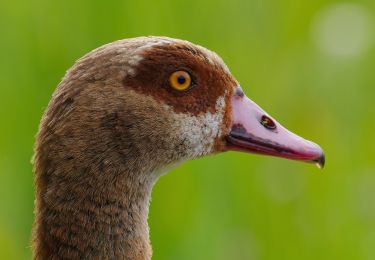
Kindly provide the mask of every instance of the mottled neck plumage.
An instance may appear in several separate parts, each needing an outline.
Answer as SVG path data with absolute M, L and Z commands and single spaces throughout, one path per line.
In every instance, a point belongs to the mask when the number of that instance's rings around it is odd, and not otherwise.
M 106 170 L 83 174 L 92 176 L 89 182 L 80 180 L 80 174 L 72 173 L 63 173 L 63 178 L 51 175 L 37 179 L 36 218 L 33 237 L 35 259 L 151 259 L 151 251 L 147 219 L 150 194 L 152 185 L 149 181 L 137 179 L 138 173 L 125 173 L 120 174 L 115 172 L 110 173 Z

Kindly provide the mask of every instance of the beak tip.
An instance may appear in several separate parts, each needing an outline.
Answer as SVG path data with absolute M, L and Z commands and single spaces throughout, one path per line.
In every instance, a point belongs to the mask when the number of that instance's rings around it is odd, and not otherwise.
M 322 154 L 316 159 L 314 161 L 316 165 L 319 169 L 323 169 L 325 165 L 325 155 L 322 151 Z

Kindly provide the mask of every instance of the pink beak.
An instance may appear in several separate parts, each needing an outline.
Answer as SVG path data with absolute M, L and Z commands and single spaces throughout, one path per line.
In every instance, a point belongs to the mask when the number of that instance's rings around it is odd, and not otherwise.
M 296 135 L 289 131 L 271 117 L 254 102 L 245 96 L 241 88 L 237 87 L 234 95 L 232 98 L 232 128 L 227 138 L 227 150 L 241 151 L 274 156 L 281 157 L 289 159 L 315 163 L 319 168 L 323 168 L 325 163 L 325 157 L 323 151 L 320 146 L 310 141 L 304 139 Z

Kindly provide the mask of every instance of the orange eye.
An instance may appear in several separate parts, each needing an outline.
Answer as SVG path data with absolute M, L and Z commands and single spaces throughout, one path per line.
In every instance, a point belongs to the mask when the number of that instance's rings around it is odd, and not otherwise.
M 191 77 L 189 73 L 185 71 L 176 71 L 170 75 L 169 80 L 170 86 L 175 89 L 181 91 L 188 89 L 191 85 L 192 82 Z

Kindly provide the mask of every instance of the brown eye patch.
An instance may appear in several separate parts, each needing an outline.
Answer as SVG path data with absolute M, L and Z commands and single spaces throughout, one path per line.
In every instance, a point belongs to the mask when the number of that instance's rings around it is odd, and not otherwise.
M 144 94 L 153 96 L 157 101 L 169 105 L 175 112 L 182 113 L 190 113 L 195 115 L 209 111 L 214 113 L 217 99 L 227 93 L 226 98 L 230 97 L 237 83 L 233 77 L 219 64 L 212 63 L 202 48 L 198 48 L 192 44 L 184 43 L 167 43 L 169 44 L 157 45 L 147 50 L 140 54 L 143 58 L 139 63 L 135 69 L 136 72 L 134 76 L 127 76 L 124 80 L 124 86 L 129 87 Z M 196 85 L 188 91 L 176 91 L 170 84 L 170 76 L 177 71 L 185 71 L 191 76 L 191 80 Z

